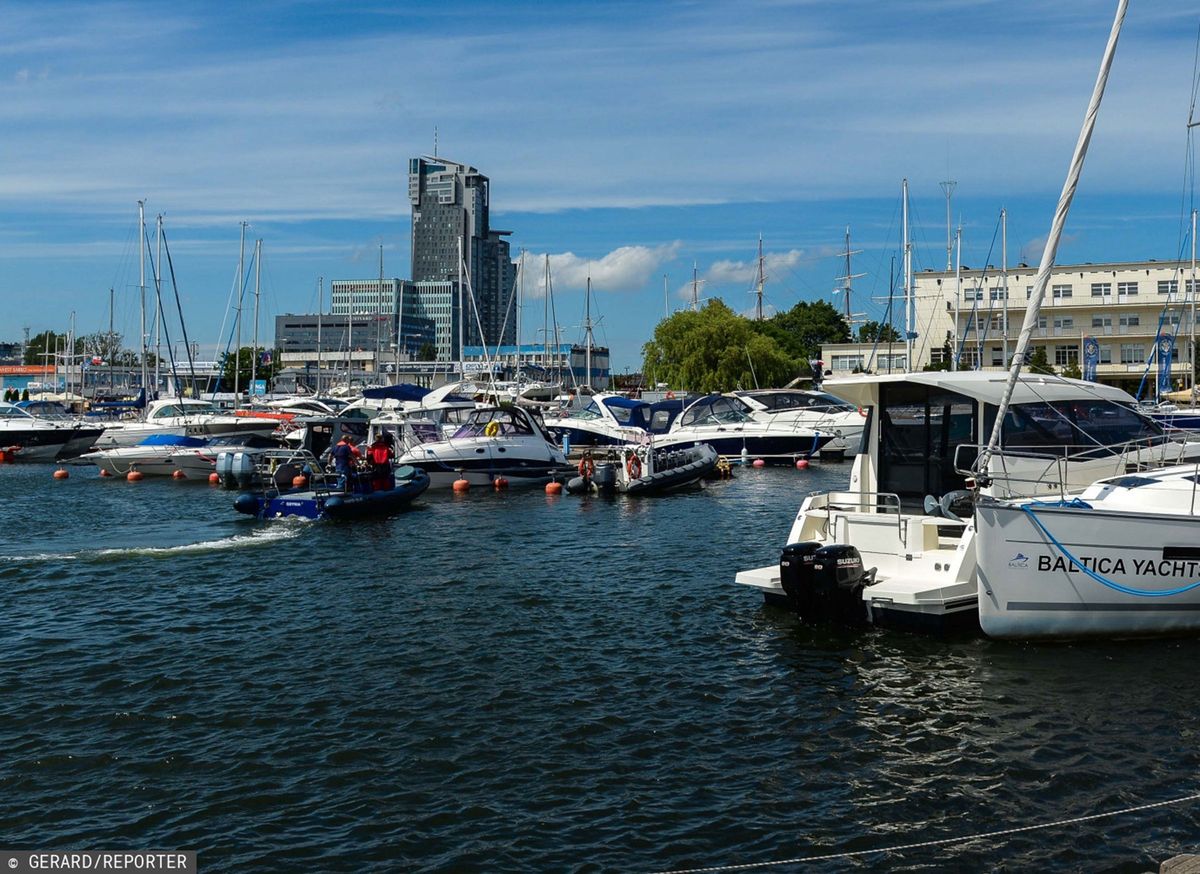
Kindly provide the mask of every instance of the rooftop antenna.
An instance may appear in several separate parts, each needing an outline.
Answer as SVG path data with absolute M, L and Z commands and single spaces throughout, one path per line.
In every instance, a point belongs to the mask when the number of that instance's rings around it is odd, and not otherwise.
M 949 273 L 952 268 L 952 248 L 951 209 L 951 203 L 952 195 L 957 185 L 956 181 L 948 180 L 939 183 L 945 195 L 946 201 L 947 252 L 946 272 Z
M 438 128 L 435 124 L 434 137 L 433 156 L 437 158 L 438 152 Z

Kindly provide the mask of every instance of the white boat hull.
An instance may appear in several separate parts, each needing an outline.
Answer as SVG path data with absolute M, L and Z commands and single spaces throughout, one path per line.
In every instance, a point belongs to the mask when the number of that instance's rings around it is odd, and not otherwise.
M 1095 636 L 1133 636 L 1183 634 L 1200 631 L 1200 587 L 1176 594 L 1155 594 L 1179 589 L 1200 579 L 1200 518 L 1193 516 L 1039 507 L 1033 510 L 1045 531 L 1018 504 L 982 502 L 977 509 L 977 550 L 980 624 L 987 635 L 1000 638 L 1065 638 Z M 1089 574 L 1094 574 L 1114 584 L 1144 593 L 1120 592 Z

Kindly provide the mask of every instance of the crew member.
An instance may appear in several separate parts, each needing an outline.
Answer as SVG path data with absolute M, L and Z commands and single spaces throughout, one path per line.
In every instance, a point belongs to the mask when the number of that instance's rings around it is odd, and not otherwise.
M 355 461 L 362 457 L 362 453 L 355 444 L 354 435 L 344 434 L 331 451 L 336 471 L 339 476 L 339 484 L 344 492 L 349 491 L 352 479 Z
M 393 465 L 395 454 L 393 447 L 388 439 L 388 435 L 381 431 L 368 449 L 368 457 L 372 465 L 372 488 L 377 491 L 390 489 L 394 486 L 393 473 Z

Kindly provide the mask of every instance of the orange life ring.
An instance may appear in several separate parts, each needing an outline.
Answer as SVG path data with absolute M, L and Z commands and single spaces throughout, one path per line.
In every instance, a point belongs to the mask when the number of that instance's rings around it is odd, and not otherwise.
M 674 391 L 667 391 L 665 395 L 665 399 L 672 400 L 676 397 Z
M 585 456 L 580 461 L 578 467 L 578 471 L 581 476 L 589 479 L 593 478 L 595 470 L 595 461 L 589 456 Z
M 866 418 L 868 414 L 866 410 L 860 405 L 857 409 L 858 413 L 861 417 Z
M 631 479 L 639 479 L 642 471 L 642 464 L 639 456 L 635 454 L 631 454 L 627 461 L 626 467 L 628 474 Z

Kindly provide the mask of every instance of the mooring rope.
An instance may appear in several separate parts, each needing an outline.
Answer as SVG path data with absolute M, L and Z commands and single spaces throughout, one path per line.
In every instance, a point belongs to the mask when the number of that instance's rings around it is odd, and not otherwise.
M 739 871 L 856 857 L 961 843 L 1065 826 L 1200 800 L 1200 792 L 1171 800 L 1149 803 L 1117 810 L 1059 820 L 1053 822 L 1009 828 L 957 837 L 909 843 L 881 848 L 819 855 L 764 862 L 757 862 L 684 869 L 672 869 L 656 872 L 654 874 L 709 874 L 713 872 Z

